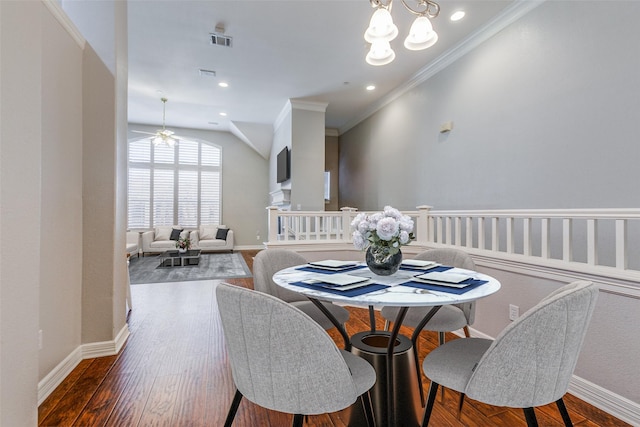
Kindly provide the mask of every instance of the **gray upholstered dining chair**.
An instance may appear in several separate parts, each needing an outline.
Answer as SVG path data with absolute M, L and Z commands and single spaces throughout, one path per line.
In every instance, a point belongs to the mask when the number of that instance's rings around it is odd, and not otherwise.
M 225 422 L 225 427 L 230 427 L 243 397 L 262 407 L 294 415 L 292 426 L 302 426 L 304 416 L 338 411 L 351 406 L 360 396 L 368 424 L 375 425 L 369 392 L 376 381 L 376 374 L 372 366 L 362 358 L 338 348 L 325 330 L 302 311 L 274 296 L 221 282 L 216 288 L 216 297 L 236 391 Z
M 273 275 L 280 270 L 290 267 L 307 263 L 307 260 L 301 255 L 294 251 L 283 249 L 268 249 L 258 252 L 253 261 L 254 287 L 255 290 L 275 296 L 286 302 L 290 303 L 308 315 L 327 330 L 336 327 L 330 320 L 319 308 L 303 295 L 285 289 L 275 284 L 272 279 Z M 344 325 L 349 318 L 349 312 L 344 308 L 329 302 L 323 302 L 323 306 L 333 315 L 340 324 Z
M 463 329 L 466 337 L 470 337 L 468 326 L 474 323 L 475 317 L 476 301 L 442 306 L 428 322 L 422 330 L 438 331 L 439 345 L 445 344 L 445 332 L 449 332 Z M 417 255 L 413 259 L 433 261 L 444 265 L 471 270 L 475 270 L 475 264 L 470 255 L 460 250 L 445 248 L 425 250 Z M 433 307 L 411 307 L 407 312 L 402 325 L 416 328 Z M 385 321 L 384 329 L 389 330 L 389 323 L 395 320 L 399 311 L 399 307 L 387 307 L 381 308 L 381 314 Z M 424 395 L 420 376 L 420 394 L 424 403 Z M 416 370 L 420 372 L 419 360 L 416 360 Z
M 463 396 L 491 405 L 523 409 L 528 427 L 538 426 L 533 407 L 556 403 L 566 426 L 572 426 L 571 421 L 563 400 L 576 364 L 596 302 L 598 291 L 597 287 L 589 281 L 575 281 L 553 292 L 504 329 L 495 340 L 475 338 L 457 339 L 440 346 L 429 353 L 423 363 L 423 371 L 431 381 L 422 426 L 428 425 L 437 391 L 439 385 L 461 392 Z

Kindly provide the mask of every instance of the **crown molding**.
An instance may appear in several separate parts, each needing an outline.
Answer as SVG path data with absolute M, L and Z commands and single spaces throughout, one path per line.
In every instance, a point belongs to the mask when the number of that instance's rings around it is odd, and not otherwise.
M 339 128 L 339 133 L 343 134 L 378 111 L 382 108 L 417 86 L 423 83 L 442 70 L 476 48 L 481 44 L 543 3 L 548 0 L 516 0 L 485 25 L 476 31 L 421 69 L 406 82 L 372 105 L 362 113 Z
M 59 3 L 54 0 L 41 0 L 42 2 L 61 25 L 74 40 L 80 48 L 84 50 L 86 42 L 86 40 L 81 33 L 62 8 Z

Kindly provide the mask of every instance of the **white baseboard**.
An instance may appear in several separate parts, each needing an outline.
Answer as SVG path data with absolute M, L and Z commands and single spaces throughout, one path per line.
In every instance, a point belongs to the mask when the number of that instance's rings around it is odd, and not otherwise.
M 569 385 L 568 392 L 580 399 L 611 415 L 634 426 L 640 426 L 640 405 L 599 386 L 575 375 L 573 375 Z M 472 337 L 491 339 L 495 337 L 488 336 L 470 327 L 470 333 Z M 454 334 L 464 338 L 464 335 L 461 331 L 456 331 Z
M 568 392 L 582 400 L 600 409 L 633 426 L 640 426 L 640 405 L 588 381 L 574 375 L 570 383 Z
M 92 358 L 116 355 L 125 343 L 130 333 L 126 323 L 117 335 L 114 340 L 80 345 L 75 349 L 61 362 L 38 383 L 38 407 L 54 391 L 82 360 Z
M 38 406 L 40 406 L 45 399 L 54 391 L 82 360 L 82 346 L 79 346 L 73 351 L 61 362 L 38 383 Z

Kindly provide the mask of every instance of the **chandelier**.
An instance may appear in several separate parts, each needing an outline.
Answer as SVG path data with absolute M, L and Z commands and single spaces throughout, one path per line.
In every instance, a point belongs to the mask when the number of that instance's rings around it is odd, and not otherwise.
M 370 0 L 371 6 L 376 9 L 371 18 L 369 26 L 365 32 L 364 37 L 367 42 L 372 44 L 366 58 L 367 63 L 378 66 L 387 64 L 395 60 L 395 54 L 389 43 L 398 36 L 398 29 L 394 24 L 391 16 L 392 0 L 388 0 L 385 4 L 383 0 Z M 405 49 L 414 50 L 422 50 L 430 47 L 438 41 L 438 35 L 433 29 L 430 19 L 437 17 L 440 11 L 440 7 L 436 2 L 429 0 L 412 0 L 417 4 L 413 9 L 405 0 L 401 0 L 405 8 L 417 17 L 413 23 L 404 42 Z

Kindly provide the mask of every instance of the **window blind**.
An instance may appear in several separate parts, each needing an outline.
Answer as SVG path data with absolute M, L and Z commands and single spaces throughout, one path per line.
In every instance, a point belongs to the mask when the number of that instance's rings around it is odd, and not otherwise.
M 163 145 L 153 146 L 149 139 L 130 141 L 128 153 L 128 229 L 147 229 L 163 225 L 179 225 L 183 227 L 195 228 L 201 224 L 219 224 L 221 219 L 221 177 L 220 170 L 222 157 L 221 148 L 208 143 L 181 139 L 174 148 Z

